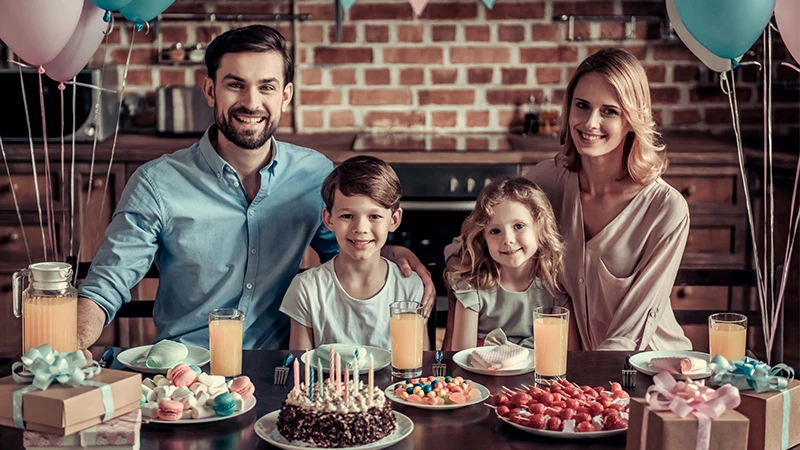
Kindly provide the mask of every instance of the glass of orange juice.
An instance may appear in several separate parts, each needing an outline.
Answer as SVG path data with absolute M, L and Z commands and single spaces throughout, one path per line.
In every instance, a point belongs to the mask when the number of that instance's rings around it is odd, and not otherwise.
M 553 306 L 555 307 L 538 307 L 533 310 L 533 329 L 535 364 L 535 382 L 539 384 L 548 384 L 555 379 L 566 375 L 567 359 L 568 337 L 569 310 L 563 307 Z
M 741 360 L 745 357 L 746 345 L 747 317 L 743 315 L 735 313 L 717 313 L 709 316 L 709 343 L 710 355 L 713 359 L 713 355 L 720 354 L 729 361 L 736 360 Z
M 241 310 L 230 308 L 213 309 L 208 315 L 209 327 L 209 343 L 211 362 L 210 370 L 212 375 L 219 375 L 227 377 L 232 377 L 240 375 L 242 371 L 242 347 L 244 314 Z
M 422 373 L 422 359 L 424 328 L 423 306 L 421 302 L 405 301 L 390 304 L 390 337 L 392 357 L 392 376 L 399 378 L 412 378 L 419 377 Z

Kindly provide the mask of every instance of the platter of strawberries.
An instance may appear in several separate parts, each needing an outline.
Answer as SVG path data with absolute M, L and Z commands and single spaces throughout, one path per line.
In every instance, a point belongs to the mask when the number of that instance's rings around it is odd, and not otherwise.
M 603 387 L 580 386 L 565 379 L 561 379 L 545 387 L 540 388 L 524 385 L 520 388 L 510 389 L 503 386 L 503 391 L 492 396 L 494 405 L 484 404 L 494 409 L 499 419 L 518 429 L 529 433 L 551 437 L 571 439 L 595 438 L 625 433 L 628 427 L 628 411 L 630 396 L 617 382 L 610 382 L 610 390 Z

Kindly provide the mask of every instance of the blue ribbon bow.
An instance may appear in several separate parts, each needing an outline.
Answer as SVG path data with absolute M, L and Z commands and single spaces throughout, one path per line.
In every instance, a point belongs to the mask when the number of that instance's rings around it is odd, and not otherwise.
M 105 410 L 104 422 L 113 417 L 114 405 L 110 384 L 88 380 L 102 371 L 99 365 L 95 360 L 88 366 L 82 351 L 66 352 L 61 353 L 54 351 L 49 345 L 45 344 L 37 348 L 30 348 L 21 358 L 21 362 L 15 362 L 12 366 L 12 377 L 15 382 L 30 385 L 15 391 L 12 400 L 14 425 L 18 428 L 24 428 L 22 413 L 22 399 L 24 395 L 32 391 L 48 389 L 53 382 L 71 386 L 92 386 L 100 388 Z
M 741 390 L 754 390 L 759 393 L 776 390 L 778 391 L 786 389 L 788 385 L 794 378 L 794 370 L 785 364 L 779 364 L 771 367 L 767 364 L 752 358 L 745 357 L 741 360 L 729 361 L 720 355 L 714 355 L 708 367 L 714 372 L 710 380 L 712 385 L 720 386 L 724 384 L 731 384 Z M 785 377 L 779 375 L 783 372 L 787 373 Z

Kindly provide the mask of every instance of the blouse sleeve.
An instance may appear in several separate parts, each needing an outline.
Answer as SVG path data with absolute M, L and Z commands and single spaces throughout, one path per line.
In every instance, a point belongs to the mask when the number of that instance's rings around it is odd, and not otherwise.
M 664 311 L 669 309 L 670 295 L 683 255 L 688 236 L 690 220 L 687 207 L 683 217 L 671 231 L 662 234 L 651 244 L 646 246 L 642 258 L 635 271 L 635 278 L 628 291 L 623 297 L 608 329 L 607 338 L 599 345 L 598 350 L 643 350 L 647 348 L 662 318 Z
M 480 312 L 481 308 L 480 302 L 480 298 L 477 291 L 470 286 L 461 278 L 456 278 L 450 281 L 451 287 L 456 298 L 465 308 L 470 309 L 476 312 Z

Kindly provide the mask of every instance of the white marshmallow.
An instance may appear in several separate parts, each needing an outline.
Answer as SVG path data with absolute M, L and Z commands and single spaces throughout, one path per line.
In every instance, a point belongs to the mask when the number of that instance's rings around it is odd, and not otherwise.
M 182 415 L 181 420 L 190 419 L 192 418 L 192 414 L 190 409 L 185 409 L 182 413 Z
M 231 394 L 234 399 L 236 407 L 235 411 L 242 411 L 244 408 L 244 400 L 241 395 L 240 395 L 236 393 L 231 393 Z
M 158 408 L 158 404 L 154 402 L 149 402 L 139 406 L 144 417 L 153 418 L 158 418 L 159 414 Z
M 142 385 L 147 386 L 150 390 L 155 389 L 156 385 L 153 380 L 149 378 L 145 378 L 142 382 Z
M 205 407 L 201 406 L 197 406 L 190 409 L 191 417 L 194 419 L 209 417 L 216 415 L 216 413 L 213 408 Z
M 158 398 L 156 393 L 153 389 L 147 396 L 146 400 L 148 401 L 146 402 L 157 402 L 158 400 Z
M 154 377 L 154 382 L 156 386 L 166 386 L 170 384 L 170 380 L 162 375 L 160 374 L 159 374 Z
M 172 400 L 180 401 L 185 398 L 190 397 L 194 397 L 194 393 L 190 391 L 187 387 L 182 386 L 176 388 L 172 394 Z
M 206 404 L 206 403 L 209 398 L 209 396 L 207 392 L 200 392 L 200 394 L 196 396 L 196 404 L 198 405 L 202 405 Z
M 226 384 L 225 377 L 220 375 L 210 375 L 209 378 L 211 382 L 210 386 L 208 387 L 212 387 L 221 386 L 227 388 Z
M 212 384 L 210 377 L 207 373 L 203 372 L 197 377 L 196 382 L 199 382 L 205 385 L 210 387 Z
M 177 387 L 168 385 L 166 386 L 158 386 L 154 391 L 159 401 L 163 400 L 167 400 L 171 399 L 172 395 Z
M 189 386 L 189 389 L 197 396 L 199 392 L 208 392 L 208 387 L 204 384 L 202 382 L 198 382 L 196 381 Z
M 152 388 L 148 386 L 143 383 L 141 386 L 141 390 L 142 394 L 146 397 L 152 392 L 153 392 L 153 388 Z
M 228 388 L 223 384 L 221 385 L 211 386 L 208 391 L 208 392 L 210 396 L 214 396 L 218 395 L 222 393 L 228 392 Z

